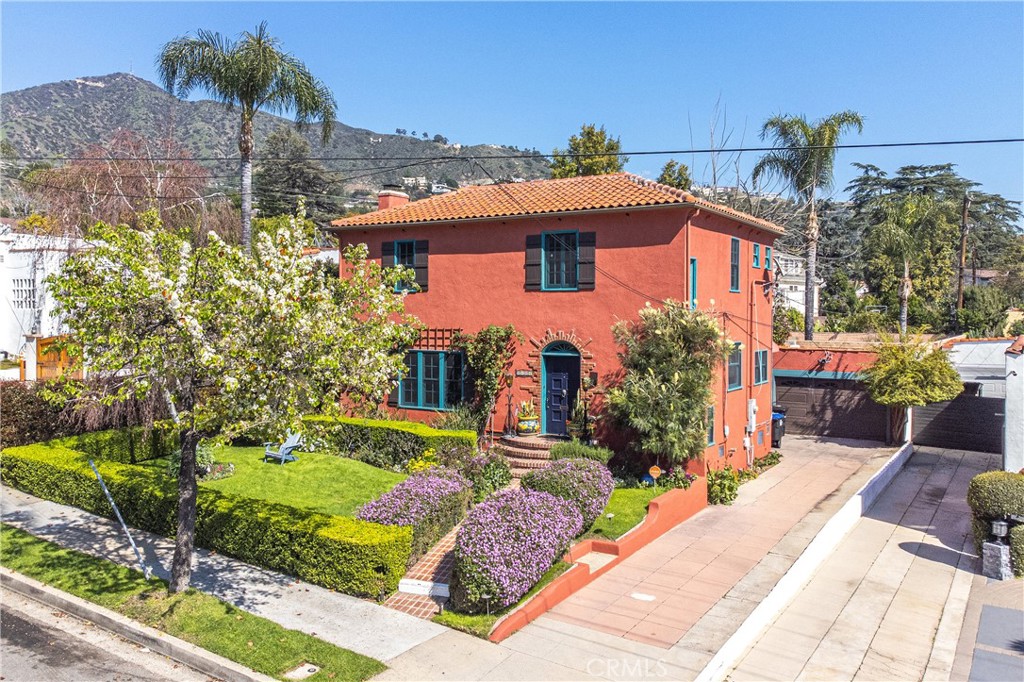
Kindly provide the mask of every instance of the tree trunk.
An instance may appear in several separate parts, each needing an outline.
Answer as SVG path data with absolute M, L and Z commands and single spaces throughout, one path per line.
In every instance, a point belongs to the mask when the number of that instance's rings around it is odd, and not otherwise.
M 819 228 L 814 199 L 810 203 L 810 211 L 808 217 L 806 235 L 805 299 L 804 334 L 805 340 L 813 340 L 814 332 L 815 308 L 815 291 L 818 241 L 819 237 Z
M 241 128 L 239 142 L 239 147 L 241 162 L 241 242 L 247 252 L 251 251 L 252 185 L 252 154 L 254 146 L 252 115 L 243 107 Z
M 909 262 L 905 259 L 903 263 L 904 267 L 903 276 L 900 283 L 898 292 L 900 303 L 899 321 L 901 337 L 905 337 L 907 333 L 908 321 L 908 316 L 909 296 L 911 292 L 911 281 L 909 269 Z
M 196 450 L 199 440 L 199 435 L 191 429 L 180 434 L 181 460 L 178 475 L 178 515 L 176 536 L 169 590 L 172 594 L 186 590 L 190 586 L 191 566 L 194 543 L 195 526 L 197 514 Z

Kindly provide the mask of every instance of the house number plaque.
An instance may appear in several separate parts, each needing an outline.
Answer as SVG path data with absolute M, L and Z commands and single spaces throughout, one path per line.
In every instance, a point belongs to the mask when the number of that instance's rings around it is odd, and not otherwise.
M 516 370 L 515 375 L 517 377 L 523 377 L 528 378 L 533 376 L 533 372 L 530 370 Z

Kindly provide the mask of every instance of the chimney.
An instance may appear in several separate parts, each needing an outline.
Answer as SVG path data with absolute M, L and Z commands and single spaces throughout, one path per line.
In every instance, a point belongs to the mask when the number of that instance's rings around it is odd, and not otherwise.
M 378 210 L 382 210 L 403 205 L 409 202 L 409 195 L 401 191 L 401 187 L 398 185 L 385 184 L 378 194 Z

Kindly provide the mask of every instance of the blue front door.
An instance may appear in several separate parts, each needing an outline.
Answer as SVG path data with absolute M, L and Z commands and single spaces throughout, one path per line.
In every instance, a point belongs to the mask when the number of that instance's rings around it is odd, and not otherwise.
M 548 372 L 546 390 L 545 433 L 556 435 L 565 435 L 567 431 L 567 423 L 569 416 L 569 374 L 565 372 Z

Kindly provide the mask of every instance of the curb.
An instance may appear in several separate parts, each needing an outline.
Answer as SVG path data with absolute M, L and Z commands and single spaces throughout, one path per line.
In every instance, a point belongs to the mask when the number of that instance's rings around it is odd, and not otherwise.
M 93 623 L 124 638 L 134 642 L 213 677 L 230 682 L 276 682 L 272 678 L 249 669 L 237 663 L 153 628 L 131 620 L 115 612 L 49 586 L 4 567 L 0 567 L 0 586 L 24 596 Z
M 710 682 L 724 679 L 729 670 L 800 591 L 902 468 L 913 452 L 913 444 L 907 441 L 821 528 L 797 559 L 769 593 L 755 608 L 697 676 L 694 682 Z

